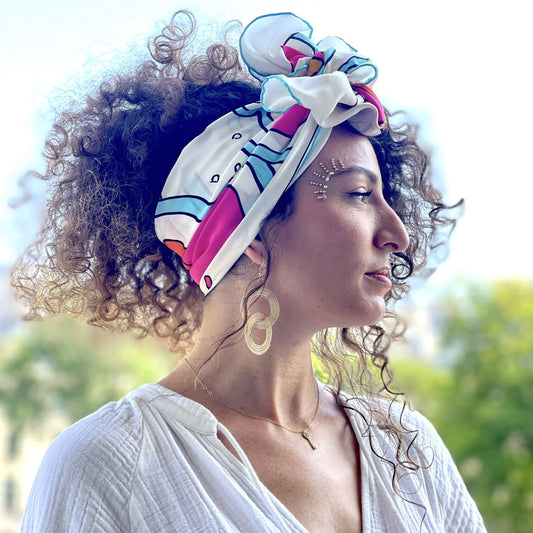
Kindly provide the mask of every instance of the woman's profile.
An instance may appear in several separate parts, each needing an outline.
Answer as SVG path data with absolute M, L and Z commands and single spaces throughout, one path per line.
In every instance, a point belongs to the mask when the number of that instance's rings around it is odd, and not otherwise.
M 81 106 L 61 112 L 46 143 L 47 170 L 42 177 L 51 183 L 47 218 L 38 239 L 12 270 L 12 284 L 29 307 L 29 318 L 71 313 L 104 328 L 165 338 L 181 358 L 177 367 L 157 383 L 142 385 L 120 401 L 108 404 L 64 431 L 50 446 L 35 480 L 23 520 L 23 532 L 236 531 L 483 532 L 483 522 L 445 446 L 428 420 L 408 407 L 392 387 L 386 351 L 397 336 L 397 320 L 390 306 L 408 292 L 410 278 L 424 267 L 442 229 L 454 222 L 428 174 L 428 157 L 416 142 L 416 128 L 399 122 L 382 105 L 374 89 L 378 67 L 344 40 L 333 36 L 314 42 L 310 23 L 288 12 L 255 18 L 242 32 L 238 49 L 222 41 L 199 51 L 194 42 L 195 20 L 190 12 L 180 12 L 149 45 L 150 56 L 132 72 L 109 75 Z M 317 380 L 313 364 L 318 365 L 327 382 Z

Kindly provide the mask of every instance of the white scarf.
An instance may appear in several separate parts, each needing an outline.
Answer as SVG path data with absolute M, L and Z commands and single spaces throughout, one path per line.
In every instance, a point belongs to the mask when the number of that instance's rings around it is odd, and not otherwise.
M 377 69 L 371 61 L 339 38 L 329 37 L 316 44 L 311 41 L 312 27 L 306 22 L 289 12 L 258 17 L 246 27 L 240 39 L 241 56 L 251 74 L 262 82 L 260 103 L 249 103 L 223 116 L 211 124 L 184 148 L 167 179 L 156 212 L 155 227 L 158 238 L 179 255 L 205 294 L 213 289 L 256 237 L 263 221 L 270 213 L 285 190 L 292 185 L 318 154 L 328 139 L 333 127 L 347 121 L 361 135 L 378 136 L 385 127 L 385 117 L 380 102 L 370 88 L 377 75 Z

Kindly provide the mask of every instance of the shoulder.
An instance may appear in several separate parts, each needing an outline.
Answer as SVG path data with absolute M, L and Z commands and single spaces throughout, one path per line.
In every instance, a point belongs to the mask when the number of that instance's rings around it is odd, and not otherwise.
M 485 532 L 483 522 L 476 505 L 472 499 L 450 453 L 434 426 L 425 416 L 402 402 L 390 403 L 386 400 L 356 399 L 347 411 L 352 424 L 359 429 L 362 446 L 362 452 L 366 452 L 366 458 L 373 466 L 373 473 L 388 483 L 395 494 L 403 494 L 403 499 L 407 506 L 405 510 L 415 513 L 421 510 L 426 525 L 442 530 L 453 532 Z M 391 480 L 390 469 L 383 472 L 383 464 L 389 465 L 395 474 Z M 418 510 L 416 510 L 408 502 L 417 502 Z
M 110 403 L 66 429 L 52 443 L 45 457 L 45 461 L 62 470 L 86 472 L 93 469 L 109 471 L 116 471 L 119 466 L 122 475 L 135 465 L 135 456 L 139 449 L 143 432 L 142 409 L 137 398 L 129 396 L 119 401 Z
M 43 459 L 30 494 L 24 518 L 23 531 L 52 531 L 61 530 L 94 531 L 121 531 L 119 524 L 127 521 L 127 511 L 130 495 L 131 485 L 142 443 L 143 433 L 143 399 L 137 390 L 123 399 L 106 405 L 94 413 L 79 421 L 64 431 L 52 442 Z
M 412 445 L 419 456 L 426 460 L 426 464 L 421 464 L 421 475 L 430 502 L 438 506 L 440 518 L 444 524 L 446 531 L 461 532 L 473 532 L 480 533 L 486 531 L 483 521 L 476 504 L 470 495 L 452 456 L 439 434 L 431 422 L 418 411 L 408 408 L 405 418 L 405 425 L 416 427 L 418 434 Z
M 345 403 L 347 414 L 353 425 L 357 427 L 363 436 L 375 439 L 375 444 L 380 444 L 380 448 L 390 448 L 390 444 L 394 442 L 394 451 L 413 452 L 424 455 L 431 449 L 431 455 L 447 454 L 448 452 L 441 438 L 433 425 L 426 417 L 403 401 L 391 401 L 381 398 L 373 398 L 360 397 L 348 399 Z M 399 439 L 401 442 L 401 449 L 396 450 Z

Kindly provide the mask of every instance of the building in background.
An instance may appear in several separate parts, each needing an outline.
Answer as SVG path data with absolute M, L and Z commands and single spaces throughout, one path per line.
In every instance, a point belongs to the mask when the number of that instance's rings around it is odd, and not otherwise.
M 0 533 L 17 533 L 20 529 L 20 524 L 25 505 L 36 473 L 43 456 L 50 443 L 65 425 L 58 419 L 45 421 L 38 427 L 34 427 L 31 432 L 15 433 L 11 430 L 10 425 L 3 412 L 0 409 Z

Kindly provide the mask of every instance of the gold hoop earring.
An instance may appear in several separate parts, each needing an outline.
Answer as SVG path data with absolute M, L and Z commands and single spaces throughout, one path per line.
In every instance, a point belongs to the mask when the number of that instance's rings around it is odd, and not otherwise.
M 272 327 L 279 317 L 279 313 L 280 309 L 279 302 L 273 292 L 265 288 L 263 288 L 258 296 L 254 298 L 253 303 L 257 302 L 260 298 L 264 298 L 268 303 L 270 307 L 269 315 L 267 316 L 263 313 L 257 312 L 248 317 L 244 328 L 244 339 L 249 350 L 256 355 L 262 355 L 267 352 L 270 347 L 272 339 Z M 265 339 L 263 343 L 259 344 L 254 341 L 252 334 L 254 328 L 265 330 Z M 245 299 L 243 298 L 241 305 L 241 312 L 244 319 L 244 314 Z

